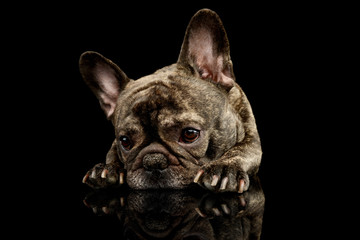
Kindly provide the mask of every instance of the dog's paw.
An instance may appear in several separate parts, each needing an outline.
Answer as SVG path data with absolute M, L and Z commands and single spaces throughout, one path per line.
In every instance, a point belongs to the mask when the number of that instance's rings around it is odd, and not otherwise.
M 110 164 L 98 163 L 100 164 L 96 164 L 93 168 L 88 171 L 84 177 L 82 182 L 88 185 L 93 188 L 97 189 L 123 185 L 125 181 L 125 174 L 124 170 L 120 168 L 121 167 L 117 164 Z
M 218 162 L 214 161 L 204 166 L 199 170 L 194 179 L 194 182 L 212 191 L 219 192 L 235 192 L 242 193 L 248 189 L 250 184 L 248 174 L 236 165 L 228 162 Z

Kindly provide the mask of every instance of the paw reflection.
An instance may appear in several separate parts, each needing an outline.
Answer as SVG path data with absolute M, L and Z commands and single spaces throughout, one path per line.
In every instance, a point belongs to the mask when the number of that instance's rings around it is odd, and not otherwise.
M 198 236 L 194 239 L 258 239 L 260 238 L 265 198 L 258 179 L 255 179 L 247 192 L 242 194 L 234 193 L 229 193 L 215 194 L 198 188 L 194 190 L 179 191 L 173 190 L 166 191 L 162 190 L 142 191 L 135 191 L 130 189 L 99 191 L 88 194 L 84 200 L 84 204 L 92 210 L 97 216 L 110 215 L 116 215 L 120 221 L 122 228 L 122 235 L 129 239 L 186 239 L 192 236 Z

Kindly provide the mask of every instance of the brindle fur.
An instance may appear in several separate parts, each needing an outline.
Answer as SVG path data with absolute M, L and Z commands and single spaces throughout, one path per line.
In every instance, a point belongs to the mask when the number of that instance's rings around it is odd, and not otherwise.
M 235 81 L 227 36 L 220 19 L 212 10 L 204 9 L 194 15 L 187 29 L 181 51 L 177 63 L 163 68 L 150 75 L 141 78 L 135 81 L 127 77 L 117 65 L 96 52 L 85 52 L 80 59 L 80 70 L 85 81 L 99 99 L 101 107 L 114 126 L 116 137 L 106 158 L 106 164 L 98 164 L 85 175 L 84 182 L 95 188 L 100 188 L 122 184 L 122 176 L 126 176 L 126 181 L 129 186 L 135 189 L 164 188 L 182 189 L 190 185 L 198 175 L 197 184 L 214 191 L 246 191 L 250 185 L 249 175 L 257 174 L 262 154 L 260 141 L 251 107 L 242 89 Z M 152 153 L 162 153 L 168 160 L 168 165 L 165 169 L 150 171 L 143 166 L 143 157 Z M 180 143 L 179 139 L 182 130 L 189 127 L 201 130 L 199 139 L 191 144 Z M 120 136 L 128 136 L 132 142 L 132 150 L 126 151 L 120 144 Z M 219 178 L 214 187 L 214 176 Z M 245 184 L 242 190 L 241 181 Z M 226 187 L 220 188 L 223 183 Z

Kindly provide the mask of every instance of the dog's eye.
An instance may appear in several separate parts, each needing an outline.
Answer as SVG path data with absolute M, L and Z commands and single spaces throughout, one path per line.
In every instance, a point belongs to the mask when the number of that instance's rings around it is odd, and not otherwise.
M 126 136 L 122 136 L 119 138 L 121 146 L 126 150 L 130 150 L 132 147 L 132 143 L 130 139 Z
M 192 143 L 196 141 L 200 136 L 200 131 L 195 129 L 189 128 L 187 128 L 183 130 L 182 131 L 179 141 L 185 143 Z

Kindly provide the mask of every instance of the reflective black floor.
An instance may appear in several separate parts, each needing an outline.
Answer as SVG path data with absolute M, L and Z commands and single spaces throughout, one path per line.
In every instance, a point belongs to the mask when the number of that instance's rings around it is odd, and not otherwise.
M 265 197 L 258 178 L 252 181 L 252 185 L 248 191 L 242 194 L 230 193 L 214 194 L 196 187 L 185 191 L 168 191 L 162 190 L 136 191 L 125 188 L 103 191 L 95 191 L 89 190 L 83 200 L 82 213 L 83 224 L 88 230 L 83 234 L 84 239 L 91 239 L 95 236 L 100 236 L 104 238 L 121 239 L 210 239 L 260 239 L 263 220 Z

